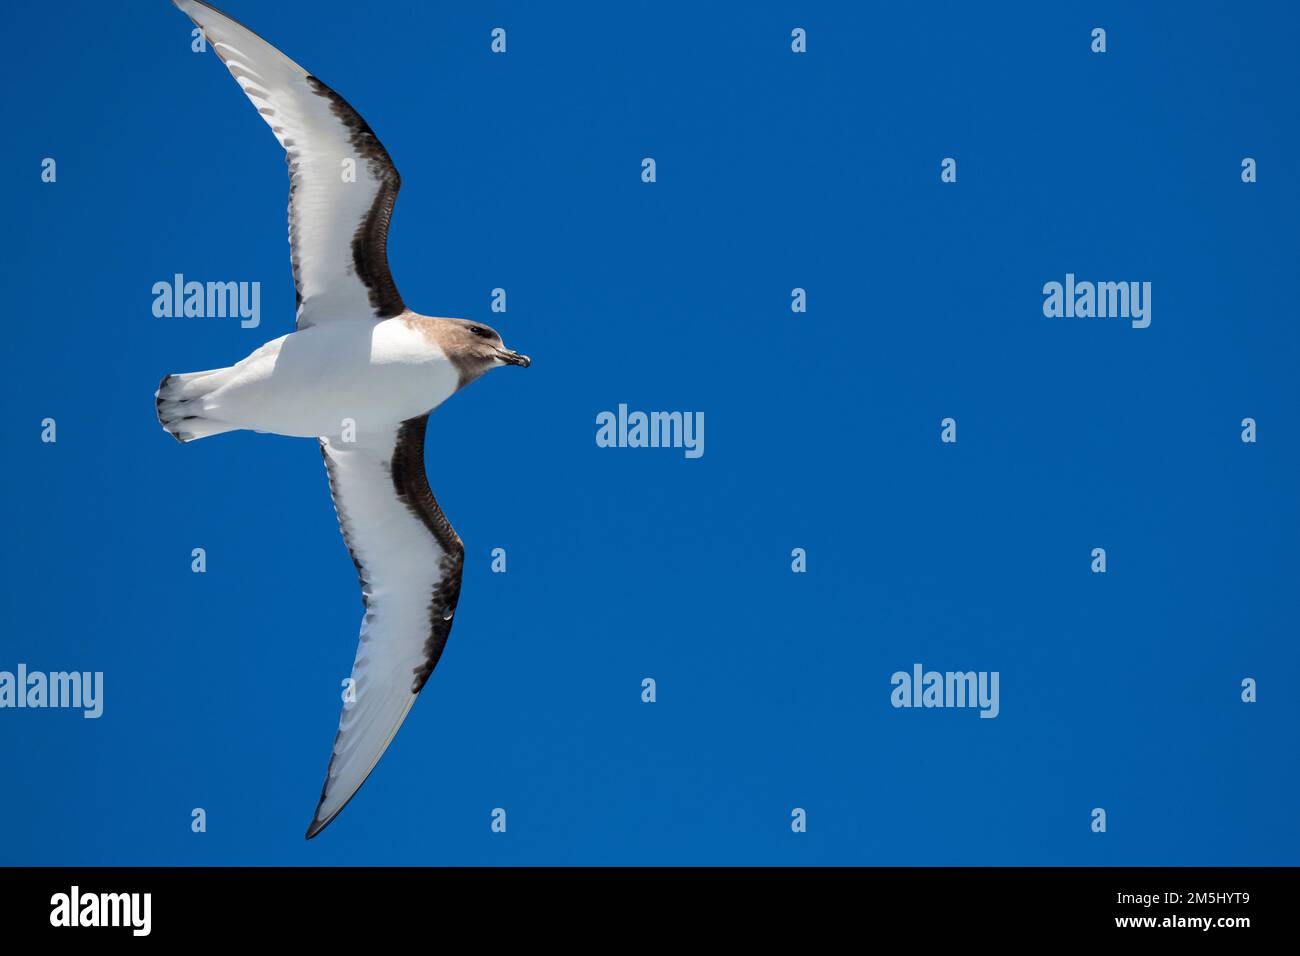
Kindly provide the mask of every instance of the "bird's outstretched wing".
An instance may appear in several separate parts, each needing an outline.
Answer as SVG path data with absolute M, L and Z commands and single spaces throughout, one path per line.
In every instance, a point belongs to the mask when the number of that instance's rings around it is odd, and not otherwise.
M 393 317 L 406 309 L 389 271 L 386 251 L 388 228 L 401 180 L 386 150 L 360 115 L 339 95 L 246 27 L 200 0 L 173 0 L 202 30 L 207 41 L 272 130 L 286 152 L 290 178 L 289 233 L 292 266 L 298 304 L 297 325 L 299 329 L 329 321 Z
M 438 661 L 449 634 L 460 591 L 464 548 L 429 489 L 424 464 L 425 415 L 353 443 L 322 438 L 321 448 L 342 533 L 358 569 L 365 610 L 352 676 L 355 700 L 344 705 L 319 804 L 306 834 L 309 839 L 319 833 L 344 807 L 377 764 Z

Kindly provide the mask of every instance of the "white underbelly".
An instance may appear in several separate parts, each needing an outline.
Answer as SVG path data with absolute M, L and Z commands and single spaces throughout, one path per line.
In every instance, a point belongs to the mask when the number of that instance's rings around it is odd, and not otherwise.
M 230 379 L 204 399 L 205 413 L 211 417 L 257 431 L 304 437 L 341 435 L 350 428 L 360 437 L 371 427 L 389 426 L 430 411 L 456 391 L 460 373 L 437 346 L 398 318 L 379 322 L 334 322 L 308 328 L 268 343 L 234 367 Z

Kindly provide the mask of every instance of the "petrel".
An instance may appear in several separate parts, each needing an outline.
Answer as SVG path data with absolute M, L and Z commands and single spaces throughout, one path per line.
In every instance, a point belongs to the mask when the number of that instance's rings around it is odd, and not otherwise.
M 528 367 L 531 359 L 506 348 L 497 332 L 478 322 L 420 315 L 407 308 L 390 274 L 386 251 L 388 230 L 401 180 L 385 148 L 365 121 L 340 95 L 247 28 L 200 0 L 172 0 L 193 20 L 286 151 L 290 179 L 288 225 L 292 272 L 297 295 L 296 331 L 265 344 L 231 367 L 165 376 L 156 393 L 157 414 L 164 428 L 182 443 L 239 429 L 318 439 L 339 525 L 358 572 L 364 608 L 358 647 L 321 795 L 305 837 L 312 838 L 335 818 L 372 772 L 437 664 L 449 635 L 461 588 L 464 546 L 431 492 L 423 459 L 428 413 L 490 369 L 505 365 Z

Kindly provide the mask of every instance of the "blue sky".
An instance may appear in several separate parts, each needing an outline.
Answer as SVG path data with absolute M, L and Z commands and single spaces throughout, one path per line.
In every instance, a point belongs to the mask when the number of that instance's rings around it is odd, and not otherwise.
M 302 840 L 324 772 L 361 613 L 355 572 L 339 536 L 314 442 L 241 433 L 178 446 L 156 424 L 152 393 L 162 374 L 227 365 L 293 327 L 282 152 L 214 56 L 189 51 L 189 21 L 163 1 L 106 7 L 73 0 L 9 10 L 4 173 L 4 498 L 9 504 L 0 669 L 104 671 L 104 713 L 0 709 L 0 864 L 1299 864 L 1297 729 L 1297 238 L 1295 9 L 1268 2 L 1237 18 L 1208 3 L 1129 4 L 573 4 L 226 0 L 224 7 L 345 95 L 382 138 L 405 179 L 390 235 L 392 273 L 415 310 L 489 321 L 535 365 L 486 376 L 431 417 L 430 483 L 468 548 L 463 595 L 447 652 L 391 749 L 353 803 L 318 840 Z M 1152 323 L 1044 318 L 1042 286 L 1070 272 L 1082 279 L 1151 282 Z M 178 273 L 201 280 L 262 282 L 262 323 L 153 317 L 151 286 Z M 706 453 L 596 447 L 595 415 L 618 407 L 704 412 Z M 1000 673 L 1000 713 L 890 707 L 891 673 L 924 667 Z M 494 287 L 508 289 L 508 313 L 488 311 Z M 940 443 L 942 418 L 957 419 L 958 443 Z M 807 29 L 808 53 L 791 53 L 791 28 Z M 940 183 L 942 158 L 958 160 L 957 183 Z M 1242 157 L 1258 160 L 1258 183 L 1241 182 Z M 507 29 L 508 53 L 489 52 L 495 26 Z M 807 313 L 790 311 L 792 288 L 807 289 Z M 1242 418 L 1258 421 L 1258 442 L 1240 441 Z M 1088 49 L 1096 26 L 1108 30 L 1105 55 Z M 1243 678 L 1258 680 L 1258 702 L 1240 701 Z M 807 573 L 790 572 L 794 547 L 807 549 Z M 490 832 L 494 807 L 508 811 L 507 833 Z M 1095 547 L 1107 549 L 1107 573 L 1089 571 Z M 42 158 L 57 159 L 57 182 L 41 182 Z M 495 547 L 507 549 L 508 573 L 490 571 Z M 656 158 L 657 182 L 641 182 L 642 158 Z M 190 572 L 194 547 L 206 549 L 207 573 Z M 190 832 L 194 807 L 206 809 L 207 833 Z M 657 680 L 657 702 L 641 702 L 642 678 Z M 57 443 L 39 440 L 45 417 L 57 420 Z M 807 833 L 791 832 L 794 807 L 807 810 Z M 1095 807 L 1107 810 L 1107 833 L 1089 829 Z

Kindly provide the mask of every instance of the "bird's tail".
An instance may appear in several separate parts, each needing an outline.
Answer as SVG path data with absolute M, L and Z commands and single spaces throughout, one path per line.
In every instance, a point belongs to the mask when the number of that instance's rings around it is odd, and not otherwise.
M 205 398 L 227 381 L 232 368 L 168 375 L 163 378 L 156 393 L 156 409 L 159 421 L 170 434 L 182 443 L 238 429 L 240 425 L 228 423 L 209 416 L 205 410 Z

